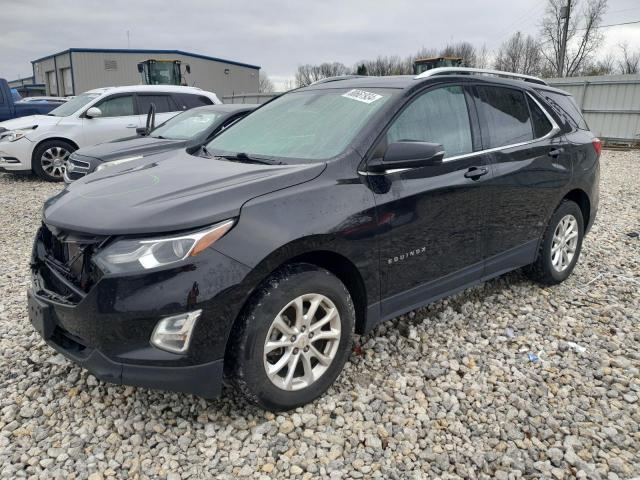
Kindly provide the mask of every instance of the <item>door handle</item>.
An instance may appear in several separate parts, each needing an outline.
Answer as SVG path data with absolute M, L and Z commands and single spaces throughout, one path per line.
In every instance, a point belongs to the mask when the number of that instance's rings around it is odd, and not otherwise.
M 488 169 L 484 167 L 470 167 L 469 169 L 464 175 L 465 178 L 469 178 L 475 180 L 488 173 Z
M 553 149 L 548 152 L 548 156 L 552 158 L 558 158 L 564 151 L 564 149 L 562 148 L 555 148 L 557 149 Z
M 135 124 L 130 124 L 125 127 L 127 128 L 137 128 L 137 125 Z

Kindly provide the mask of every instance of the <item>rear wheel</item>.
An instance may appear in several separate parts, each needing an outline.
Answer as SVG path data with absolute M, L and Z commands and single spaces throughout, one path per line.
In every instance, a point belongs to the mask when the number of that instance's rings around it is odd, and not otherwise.
M 532 278 L 542 283 L 549 284 L 556 284 L 565 280 L 572 272 L 580 255 L 584 231 L 583 217 L 580 208 L 575 202 L 568 200 L 563 200 L 552 216 L 547 227 L 536 261 L 526 270 Z
M 232 337 L 227 362 L 228 375 L 237 388 L 250 400 L 270 410 L 288 410 L 312 401 L 323 394 L 339 375 L 349 355 L 355 322 L 355 311 L 348 291 L 342 282 L 328 271 L 309 264 L 298 264 L 285 267 L 276 273 L 260 288 L 239 320 L 241 324 Z
M 34 151 L 32 159 L 32 167 L 35 173 L 41 178 L 48 181 L 62 181 L 66 163 L 70 154 L 77 149 L 69 143 L 62 140 L 52 140 L 44 142 L 37 147 Z

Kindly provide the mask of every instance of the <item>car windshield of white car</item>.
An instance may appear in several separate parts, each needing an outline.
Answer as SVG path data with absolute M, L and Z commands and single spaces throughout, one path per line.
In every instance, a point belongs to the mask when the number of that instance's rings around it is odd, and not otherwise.
M 189 110 L 174 117 L 158 127 L 151 132 L 151 137 L 175 140 L 189 140 L 199 135 L 209 129 L 221 114 L 209 111 Z
M 46 115 L 64 117 L 68 116 L 74 113 L 99 96 L 101 95 L 97 93 L 85 93 L 75 97 L 67 102 L 61 105 L 50 112 Z

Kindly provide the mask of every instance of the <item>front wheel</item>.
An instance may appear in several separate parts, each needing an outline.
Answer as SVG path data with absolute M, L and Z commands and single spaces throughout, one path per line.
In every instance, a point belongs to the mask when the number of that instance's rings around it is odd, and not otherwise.
M 532 278 L 542 283 L 550 285 L 561 283 L 571 274 L 578 260 L 581 250 L 584 232 L 584 226 L 581 208 L 575 202 L 568 200 L 563 200 L 552 216 L 545 232 L 536 261 L 526 270 Z
M 62 140 L 52 140 L 43 142 L 34 151 L 32 159 L 32 167 L 34 172 L 41 178 L 48 181 L 62 181 L 68 158 L 76 149 L 73 145 Z
M 350 353 L 355 321 L 355 310 L 348 290 L 340 280 L 328 271 L 309 264 L 296 264 L 285 267 L 271 276 L 254 296 L 240 319 L 240 324 L 232 337 L 227 362 L 228 375 L 236 387 L 250 400 L 268 409 L 276 411 L 287 410 L 306 404 L 321 396 L 338 377 Z

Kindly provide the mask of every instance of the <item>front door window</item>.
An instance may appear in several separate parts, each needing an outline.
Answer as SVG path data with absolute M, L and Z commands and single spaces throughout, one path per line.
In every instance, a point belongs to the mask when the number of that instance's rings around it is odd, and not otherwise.
M 469 153 L 473 150 L 471 129 L 464 92 L 461 86 L 452 86 L 432 90 L 422 95 L 407 107 L 394 122 L 388 131 L 387 138 L 388 143 L 404 140 L 411 140 L 443 144 L 445 152 L 445 158 Z

